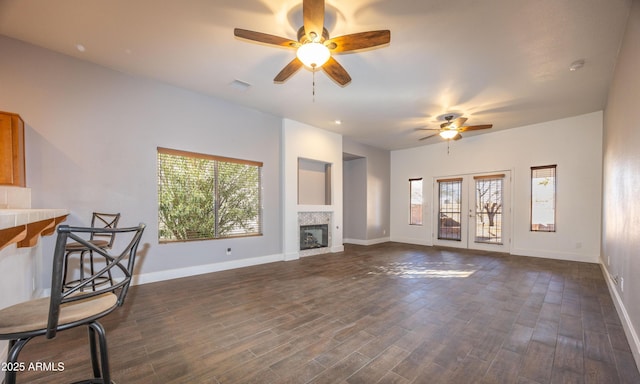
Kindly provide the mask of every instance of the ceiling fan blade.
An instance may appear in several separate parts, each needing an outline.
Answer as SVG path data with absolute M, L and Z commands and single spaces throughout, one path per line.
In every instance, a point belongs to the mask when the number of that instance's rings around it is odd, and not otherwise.
M 321 67 L 324 72 L 335 81 L 342 86 L 347 85 L 351 80 L 351 78 L 345 69 L 331 56 L 328 61 Z
M 302 67 L 303 63 L 296 57 L 282 69 L 274 79 L 274 82 L 278 83 L 282 83 L 285 81 Z
M 459 140 L 463 137 L 462 136 L 459 132 L 457 135 L 452 138 L 452 140 Z
M 460 117 L 456 119 L 452 121 L 452 122 L 449 126 L 450 129 L 457 129 L 463 125 L 467 120 L 467 118 L 461 117 Z
M 427 130 L 432 130 L 439 131 L 442 129 L 430 128 L 415 128 L 413 129 L 418 131 Z
M 273 35 L 243 29 L 235 28 L 234 31 L 234 35 L 241 38 L 250 40 L 262 43 L 281 46 L 288 47 L 296 47 L 300 45 L 298 42 L 285 38 Z
M 425 140 L 427 139 L 438 135 L 438 133 L 430 135 L 429 136 L 423 137 L 419 139 L 420 141 Z
M 325 10 L 325 4 L 324 0 L 303 0 L 303 24 L 306 36 L 311 40 L 313 40 L 317 37 L 322 37 L 323 33 Z
M 488 124 L 486 125 L 482 125 L 468 126 L 460 127 L 458 130 L 461 132 L 466 131 L 479 130 L 492 128 L 492 124 Z
M 386 44 L 390 42 L 390 30 L 378 30 L 376 31 L 371 31 L 339 36 L 328 40 L 325 44 L 333 53 L 345 52 L 368 48 Z

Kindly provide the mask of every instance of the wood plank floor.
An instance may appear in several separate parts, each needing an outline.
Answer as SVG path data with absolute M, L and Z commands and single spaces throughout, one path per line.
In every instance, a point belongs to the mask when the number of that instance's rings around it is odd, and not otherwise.
M 126 305 L 101 321 L 107 329 L 112 370 L 115 383 L 347 383 L 523 383 L 640 383 L 640 376 L 599 266 L 592 264 L 387 243 L 368 247 L 347 245 L 343 253 L 314 256 L 297 261 L 275 263 L 132 287 Z M 21 361 L 64 362 L 63 372 L 26 372 L 18 375 L 18 383 L 49 383 L 70 382 L 91 376 L 86 333 L 84 328 L 59 333 L 55 340 L 35 339 L 22 351 Z

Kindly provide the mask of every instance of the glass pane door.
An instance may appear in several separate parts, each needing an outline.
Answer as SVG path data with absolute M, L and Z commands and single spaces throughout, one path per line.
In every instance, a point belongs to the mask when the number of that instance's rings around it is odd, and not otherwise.
M 473 241 L 477 243 L 499 244 L 503 244 L 502 230 L 503 226 L 503 197 L 504 175 L 499 175 L 488 177 L 475 177 L 475 231 Z
M 434 227 L 433 244 L 441 246 L 461 248 L 478 249 L 501 252 L 509 252 L 510 248 L 509 234 L 510 222 L 510 171 L 505 171 L 498 173 L 491 173 L 473 174 L 443 178 L 436 178 L 434 184 L 434 210 L 433 223 Z
M 438 180 L 439 196 L 438 228 L 437 235 L 437 239 L 454 240 L 460 241 L 462 238 L 461 228 L 462 210 L 462 179 L 453 179 L 449 180 Z

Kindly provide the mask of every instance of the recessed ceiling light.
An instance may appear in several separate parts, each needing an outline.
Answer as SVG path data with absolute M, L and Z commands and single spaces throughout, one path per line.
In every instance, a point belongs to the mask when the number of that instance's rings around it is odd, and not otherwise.
M 247 91 L 246 90 L 251 87 L 251 84 L 248 83 L 240 80 L 235 79 L 237 80 L 232 81 L 229 85 L 231 88 L 241 92 Z
M 569 68 L 570 71 L 576 71 L 584 66 L 585 62 L 584 58 L 579 60 L 577 60 L 572 63 L 571 64 Z
M 341 125 L 342 123 L 342 121 L 338 119 L 337 119 L 333 122 L 337 125 Z
M 85 46 L 81 44 L 76 44 L 76 49 L 80 52 L 85 52 L 86 50 Z

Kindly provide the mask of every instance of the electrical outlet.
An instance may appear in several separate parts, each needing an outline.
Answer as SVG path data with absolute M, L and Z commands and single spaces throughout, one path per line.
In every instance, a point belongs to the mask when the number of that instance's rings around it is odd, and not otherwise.
M 607 266 L 610 266 L 610 257 L 608 254 L 607 259 Z
M 231 255 L 232 251 L 231 253 L 231 248 L 227 248 L 226 251 L 226 255 Z
M 619 278 L 620 284 L 620 289 L 622 293 L 624 290 L 624 281 L 622 277 Z

